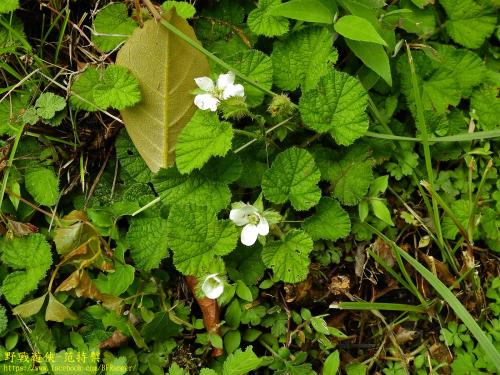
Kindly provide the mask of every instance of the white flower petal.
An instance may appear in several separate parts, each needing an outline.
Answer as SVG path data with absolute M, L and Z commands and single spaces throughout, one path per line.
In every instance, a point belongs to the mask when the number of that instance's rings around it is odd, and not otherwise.
M 210 94 L 200 94 L 195 96 L 194 103 L 197 107 L 203 110 L 205 110 L 209 109 L 212 111 L 216 111 L 218 105 L 220 101 L 212 95 Z
M 233 71 L 232 73 L 231 71 L 226 74 L 220 74 L 217 80 L 217 88 L 220 89 L 224 90 L 227 86 L 229 86 L 233 84 L 235 79 L 235 75 Z
M 205 91 L 206 91 L 210 92 L 214 90 L 214 83 L 212 79 L 208 77 L 199 77 L 194 79 L 199 88 Z
M 241 84 L 238 84 L 234 85 L 228 85 L 224 90 L 222 96 L 223 99 L 227 99 L 234 96 L 244 96 L 244 88 Z
M 241 233 L 241 241 L 244 245 L 248 246 L 252 246 L 256 241 L 258 236 L 258 230 L 256 225 L 252 224 L 247 224 L 243 229 Z
M 260 217 L 260 220 L 257 226 L 258 234 L 259 234 L 263 236 L 267 235 L 269 232 L 269 225 L 267 221 L 264 217 Z
M 221 279 L 217 277 L 217 274 L 211 274 L 206 277 L 202 285 L 202 290 L 206 297 L 212 299 L 216 299 L 222 295 L 224 288 L 224 284 Z
M 239 208 L 235 209 L 231 209 L 229 217 L 237 226 L 240 226 L 248 224 L 248 217 L 245 209 L 243 208 Z

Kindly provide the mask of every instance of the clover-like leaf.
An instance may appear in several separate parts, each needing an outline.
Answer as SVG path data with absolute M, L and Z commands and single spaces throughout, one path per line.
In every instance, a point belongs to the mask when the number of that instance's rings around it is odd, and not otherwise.
M 258 35 L 264 35 L 270 37 L 284 34 L 288 31 L 289 21 L 285 17 L 272 15 L 272 10 L 281 4 L 281 0 L 259 0 L 258 4 L 256 9 L 252 10 L 248 16 L 247 22 L 251 31 Z
M 330 60 L 336 60 L 336 50 L 332 47 L 333 41 L 333 33 L 326 28 L 322 27 L 309 27 L 293 33 L 288 38 L 283 41 L 276 41 L 273 48 L 272 59 L 275 84 L 282 89 L 293 91 L 301 84 L 303 91 L 315 88 L 318 83 L 320 78 L 328 72 L 328 64 Z
M 262 252 L 262 259 L 265 265 L 272 269 L 276 278 L 285 282 L 296 283 L 306 279 L 308 272 L 308 267 L 310 263 L 309 254 L 313 248 L 313 240 L 304 231 L 295 229 L 288 232 L 283 240 L 267 242 Z
M 56 205 L 59 195 L 59 180 L 52 168 L 42 167 L 31 167 L 26 170 L 25 177 L 25 186 L 27 191 L 32 195 L 36 202 L 42 205 L 51 206 Z
M 4 278 L 1 290 L 7 301 L 12 304 L 19 304 L 28 293 L 36 289 L 39 282 L 45 275 L 52 263 L 52 259 L 50 246 L 42 234 L 32 234 L 25 237 L 17 238 L 10 240 L 5 239 L 2 244 L 3 250 L 1 257 L 2 262 L 8 266 L 18 271 L 11 272 Z
M 308 151 L 296 147 L 292 147 L 277 155 L 270 168 L 264 173 L 262 181 L 262 189 L 265 197 L 272 202 L 277 203 L 283 203 L 290 200 L 293 207 L 297 210 L 302 211 L 310 208 L 317 204 L 321 196 L 321 191 L 317 185 L 320 179 L 321 174 L 312 156 Z
M 305 92 L 300 99 L 299 106 L 300 112 L 305 124 L 310 128 L 319 133 L 324 133 L 329 132 L 338 144 L 345 145 L 349 145 L 362 136 L 368 128 L 368 118 L 365 110 L 368 103 L 368 97 L 366 91 L 357 79 L 345 73 L 331 69 L 326 75 L 322 77 L 316 89 Z
M 89 111 L 105 110 L 108 106 L 119 110 L 133 105 L 140 101 L 141 97 L 141 93 L 139 89 L 139 84 L 136 78 L 124 67 L 116 65 L 112 65 L 103 70 L 99 70 L 92 67 L 87 69 L 81 74 L 77 78 L 72 87 L 72 94 L 70 98 L 70 103 L 78 109 Z
M 233 135 L 233 130 L 231 124 L 227 122 L 220 121 L 216 113 L 198 110 L 188 124 L 183 129 L 177 140 L 176 147 L 176 164 L 179 171 L 184 174 L 200 168 L 213 156 L 225 156 L 230 149 Z
M 64 98 L 51 92 L 42 93 L 39 97 L 35 103 L 36 111 L 37 115 L 44 119 L 51 119 L 55 116 L 56 112 L 60 111 L 65 108 L 66 102 Z
M 112 3 L 102 9 L 98 12 L 93 24 L 94 31 L 92 35 L 92 41 L 101 51 L 108 52 L 116 48 L 121 43 L 127 40 L 137 26 L 136 22 L 128 16 L 127 6 L 123 3 Z
M 131 219 L 131 223 L 126 238 L 127 241 L 130 246 L 131 254 L 137 268 L 143 270 L 148 271 L 158 267 L 161 261 L 168 256 L 167 247 L 167 220 L 160 217 L 136 217 Z
M 182 273 L 186 275 L 202 276 L 209 271 L 213 263 L 220 263 L 220 256 L 228 254 L 236 247 L 238 238 L 238 231 L 232 222 L 228 220 L 221 221 L 216 218 L 216 211 L 207 206 L 193 205 L 176 205 L 171 208 L 167 225 L 167 236 L 169 245 L 173 252 L 173 259 L 175 267 Z
M 311 236 L 313 240 L 317 240 L 322 239 L 334 241 L 340 238 L 344 238 L 349 234 L 351 226 L 349 215 L 347 213 L 335 199 L 323 197 L 315 208 L 316 210 L 315 214 L 305 219 L 303 227 L 307 233 Z

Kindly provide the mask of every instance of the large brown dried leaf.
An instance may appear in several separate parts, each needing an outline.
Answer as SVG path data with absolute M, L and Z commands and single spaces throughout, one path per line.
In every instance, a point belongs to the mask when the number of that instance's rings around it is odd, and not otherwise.
M 129 69 L 139 79 L 142 99 L 137 105 L 120 111 L 125 125 L 131 139 L 148 166 L 154 173 L 162 167 L 167 167 L 173 165 L 175 154 L 175 143 L 178 136 L 195 111 L 191 91 L 196 88 L 194 78 L 208 75 L 209 71 L 208 61 L 205 56 L 153 19 L 145 22 L 143 28 L 135 31 L 118 53 L 116 63 Z M 197 40 L 194 31 L 187 21 L 176 14 L 174 8 L 166 14 L 165 19 L 192 39 Z

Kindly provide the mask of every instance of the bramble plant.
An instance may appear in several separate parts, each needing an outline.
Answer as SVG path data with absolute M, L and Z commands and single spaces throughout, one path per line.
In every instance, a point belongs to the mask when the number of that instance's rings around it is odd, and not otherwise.
M 0 4 L 0 71 L 5 82 L 0 94 L 0 324 L 0 365 L 18 366 L 25 373 L 63 374 L 64 366 L 89 365 L 85 373 L 94 374 L 326 374 L 475 374 L 500 372 L 500 280 L 498 269 L 500 208 L 498 148 L 500 133 L 498 0 L 308 0 L 122 1 L 63 2 L 3 0 Z

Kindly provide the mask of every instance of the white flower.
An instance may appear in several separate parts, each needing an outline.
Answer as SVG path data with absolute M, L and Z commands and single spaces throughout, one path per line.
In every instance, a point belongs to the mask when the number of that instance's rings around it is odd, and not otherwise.
M 224 288 L 224 284 L 222 280 L 216 276 L 219 274 L 209 274 L 204 280 L 202 284 L 202 290 L 206 297 L 212 299 L 216 299 L 222 295 Z
M 196 95 L 194 102 L 197 107 L 203 110 L 209 109 L 215 112 L 221 100 L 224 100 L 234 96 L 244 96 L 244 87 L 240 84 L 234 84 L 235 76 L 234 72 L 231 71 L 226 74 L 219 75 L 215 86 L 213 80 L 208 77 L 201 77 L 195 78 L 195 82 L 201 90 L 205 91 L 205 93 Z
M 269 225 L 267 221 L 258 211 L 255 207 L 249 204 L 246 204 L 238 208 L 235 208 L 230 211 L 230 219 L 238 226 L 244 226 L 244 227 L 241 233 L 241 242 L 247 246 L 252 246 L 256 241 L 259 235 L 266 236 L 269 232 Z

